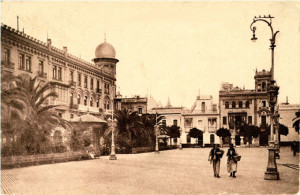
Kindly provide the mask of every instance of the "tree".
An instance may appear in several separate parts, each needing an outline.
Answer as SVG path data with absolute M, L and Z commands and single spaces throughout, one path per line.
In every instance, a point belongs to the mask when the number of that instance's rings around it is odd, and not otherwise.
M 135 139 L 138 135 L 138 131 L 139 132 L 137 127 L 140 125 L 139 119 L 139 117 L 137 114 L 137 112 L 129 112 L 128 110 L 124 109 L 122 110 L 118 110 L 116 114 L 117 124 L 117 126 L 116 139 L 120 146 L 123 146 L 131 150 L 134 146 L 134 137 Z
M 49 148 L 51 148 L 52 143 L 50 137 L 53 127 L 58 126 L 62 126 L 67 129 L 68 122 L 59 117 L 54 109 L 57 105 L 48 105 L 44 103 L 50 98 L 55 98 L 59 96 L 54 92 L 55 83 L 51 82 L 48 82 L 42 85 L 41 83 L 37 81 L 36 77 L 32 78 L 28 75 L 19 75 L 11 78 L 10 85 L 11 87 L 5 91 L 5 94 L 10 94 L 4 98 L 4 102 L 8 102 L 9 98 L 13 97 L 15 100 L 23 105 L 22 113 L 21 113 L 19 118 L 23 120 L 18 121 L 18 132 L 13 132 L 18 135 L 19 141 L 21 146 L 23 146 L 24 152 L 31 154 L 49 152 Z
M 167 129 L 167 135 L 169 135 L 171 139 L 172 138 L 176 138 L 180 137 L 180 127 L 175 125 L 171 125 L 173 126 L 169 126 L 165 129 Z M 172 143 L 171 144 L 172 146 Z
M 228 129 L 224 128 L 219 128 L 216 132 L 217 136 L 224 138 L 225 137 L 231 136 L 231 134 Z
M 240 131 L 240 135 L 245 136 L 243 137 L 248 137 L 250 140 L 253 136 L 253 138 L 257 138 L 259 136 L 260 132 L 260 128 L 254 125 L 250 125 L 246 124 L 242 126 L 241 125 Z
M 196 138 L 198 143 L 199 143 L 199 137 L 203 135 L 203 132 L 200 130 L 196 128 L 192 128 L 192 130 L 191 128 L 188 134 L 190 137 L 195 138 Z

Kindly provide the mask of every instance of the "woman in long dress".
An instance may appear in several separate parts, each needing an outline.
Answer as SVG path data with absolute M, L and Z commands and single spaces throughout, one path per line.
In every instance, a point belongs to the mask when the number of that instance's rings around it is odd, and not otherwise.
M 233 144 L 230 144 L 230 148 L 228 149 L 227 156 L 228 156 L 227 163 L 227 170 L 229 174 L 230 172 L 230 177 L 236 178 L 235 172 L 236 173 L 237 171 L 237 161 L 233 157 L 238 155 L 234 147 L 233 148 Z

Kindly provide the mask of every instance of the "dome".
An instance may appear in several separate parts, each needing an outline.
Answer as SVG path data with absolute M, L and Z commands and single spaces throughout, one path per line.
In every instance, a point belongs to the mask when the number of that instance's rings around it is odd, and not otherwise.
M 114 47 L 110 44 L 106 42 L 103 43 L 97 46 L 96 50 L 95 51 L 95 58 L 115 58 L 116 54 Z

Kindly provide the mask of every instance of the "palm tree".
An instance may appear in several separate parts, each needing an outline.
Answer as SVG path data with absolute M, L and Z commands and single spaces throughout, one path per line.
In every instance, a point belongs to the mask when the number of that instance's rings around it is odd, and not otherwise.
M 116 114 L 117 124 L 117 128 L 116 137 L 119 142 L 123 142 L 123 144 L 126 144 L 129 149 L 132 149 L 134 145 L 134 138 L 138 136 L 138 129 L 139 117 L 137 114 L 137 112 L 129 112 L 128 110 L 124 109 L 122 110 L 118 110 Z
M 57 105 L 46 105 L 45 102 L 50 98 L 59 96 L 52 90 L 56 87 L 52 82 L 48 82 L 43 85 L 37 81 L 36 77 L 32 78 L 27 75 L 19 75 L 13 79 L 14 87 L 12 87 L 6 92 L 11 95 L 4 98 L 4 102 L 9 102 L 9 97 L 13 97 L 17 102 L 22 103 L 24 106 L 21 117 L 23 120 L 19 121 L 20 126 L 18 130 L 20 140 L 20 144 L 25 147 L 25 150 L 30 153 L 35 153 L 44 152 L 49 149 L 50 139 L 50 135 L 54 126 L 62 126 L 66 128 L 69 123 L 58 116 L 54 109 Z

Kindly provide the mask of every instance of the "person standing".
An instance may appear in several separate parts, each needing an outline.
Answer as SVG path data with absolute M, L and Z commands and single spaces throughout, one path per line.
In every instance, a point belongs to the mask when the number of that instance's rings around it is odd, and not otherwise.
M 219 174 L 220 170 L 220 155 L 217 154 L 221 152 L 222 151 L 218 148 L 217 144 L 214 144 L 214 145 L 209 154 L 209 161 L 214 163 L 213 164 L 214 177 L 220 178 Z
M 236 178 L 235 172 L 236 174 L 237 170 L 237 162 L 234 157 L 238 155 L 234 147 L 233 148 L 233 144 L 230 144 L 230 147 L 227 152 L 228 159 L 227 160 L 227 170 L 229 174 L 230 172 L 230 177 Z
M 292 141 L 294 142 L 292 143 L 291 148 L 293 152 L 293 156 L 296 156 L 297 146 L 296 141 Z

